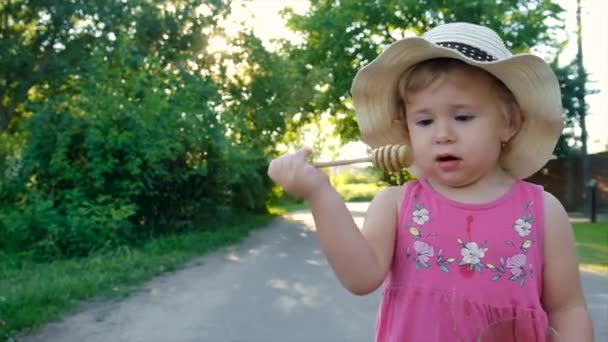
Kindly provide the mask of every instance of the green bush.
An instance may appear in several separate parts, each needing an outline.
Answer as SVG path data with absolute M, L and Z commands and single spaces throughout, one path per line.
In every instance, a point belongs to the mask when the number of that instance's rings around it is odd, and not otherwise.
M 344 199 L 346 201 L 371 201 L 380 188 L 377 184 L 344 184 L 336 187 L 337 190 Z
M 346 184 L 366 184 L 377 183 L 380 179 L 380 173 L 372 167 L 367 169 L 361 170 L 355 169 L 347 171 L 341 172 L 331 177 L 332 183 L 336 186 L 340 186 Z
M 371 167 L 363 170 L 355 169 L 347 170 L 331 176 L 331 181 L 338 192 L 346 201 L 368 201 L 372 199 L 380 188 L 381 173 L 377 171 L 377 169 Z
M 385 186 L 398 185 L 403 184 L 413 178 L 406 169 L 398 173 L 384 173 L 373 166 L 366 169 L 354 169 L 341 172 L 338 174 L 331 176 L 331 182 L 346 201 L 370 201 L 381 188 Z
M 166 70 L 150 58 L 145 66 L 132 67 L 129 53 L 117 49 L 116 58 L 109 62 L 95 58 L 81 68 L 86 75 L 73 78 L 62 91 L 30 105 L 34 113 L 23 125 L 26 138 L 18 166 L 11 177 L 4 175 L 0 184 L 0 246 L 9 252 L 27 251 L 46 259 L 58 257 L 88 255 L 91 251 L 122 244 L 131 244 L 161 234 L 185 231 L 195 228 L 194 222 L 204 222 L 209 225 L 220 222 L 235 211 L 265 209 L 265 199 L 271 185 L 265 176 L 267 159 L 259 149 L 235 144 L 229 140 L 227 117 L 218 112 L 219 94 L 211 80 Z M 2 160 L 8 160 L 8 151 L 3 151 Z M 7 171 L 10 166 L 2 164 L 2 168 Z

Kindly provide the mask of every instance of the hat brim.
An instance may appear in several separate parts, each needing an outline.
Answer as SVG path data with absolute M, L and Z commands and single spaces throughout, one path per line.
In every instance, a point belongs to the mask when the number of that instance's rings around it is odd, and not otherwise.
M 398 117 L 400 106 L 397 85 L 404 72 L 417 63 L 434 58 L 453 58 L 483 69 L 502 81 L 515 97 L 522 111 L 523 120 L 521 128 L 509 143 L 509 148 L 505 150 L 500 160 L 501 166 L 519 179 L 527 178 L 542 168 L 551 157 L 555 146 L 563 128 L 561 97 L 558 81 L 550 66 L 539 57 L 529 54 L 518 54 L 505 59 L 491 62 L 482 62 L 476 61 L 455 50 L 439 46 L 422 38 L 413 37 L 400 40 L 392 44 L 376 59 L 358 71 L 353 81 L 351 91 L 357 119 L 361 134 L 361 140 L 373 148 L 394 144 L 408 144 L 408 138 L 402 126 L 395 123 L 394 118 Z M 410 171 L 415 170 L 415 160 L 414 165 Z

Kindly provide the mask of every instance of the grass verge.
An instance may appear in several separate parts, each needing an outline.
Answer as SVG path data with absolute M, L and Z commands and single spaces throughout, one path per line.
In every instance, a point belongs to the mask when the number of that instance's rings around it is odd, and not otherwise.
M 580 265 L 582 269 L 588 270 L 601 273 L 608 273 L 608 222 L 600 222 L 598 223 L 575 223 L 573 224 L 576 243 L 576 247 Z
M 44 323 L 77 309 L 80 301 L 93 298 L 108 299 L 126 296 L 144 281 L 165 272 L 175 270 L 193 258 L 202 254 L 239 241 L 248 235 L 253 229 L 264 226 L 277 215 L 285 211 L 282 207 L 274 207 L 269 215 L 261 215 L 242 218 L 243 223 L 197 232 L 161 237 L 137 247 L 122 247 L 115 250 L 82 258 L 57 261 L 49 263 L 33 263 L 11 255 L 0 255 L 0 324 L 0 340 L 10 341 L 16 334 L 29 332 Z

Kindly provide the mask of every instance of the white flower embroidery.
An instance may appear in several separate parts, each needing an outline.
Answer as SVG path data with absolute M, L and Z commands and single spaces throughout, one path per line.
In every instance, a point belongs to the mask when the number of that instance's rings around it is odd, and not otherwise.
M 488 248 L 481 248 L 474 242 L 465 243 L 465 247 L 461 249 L 461 253 L 463 257 L 463 263 L 470 264 L 474 265 L 479 263 L 481 258 L 483 258 Z
M 422 225 L 429 220 L 429 214 L 428 210 L 424 208 L 419 208 L 421 209 L 414 210 L 413 213 L 413 221 L 420 225 Z
M 526 220 L 520 218 L 516 220 L 515 224 L 515 228 L 521 238 L 529 235 L 531 231 L 532 227 L 531 223 Z

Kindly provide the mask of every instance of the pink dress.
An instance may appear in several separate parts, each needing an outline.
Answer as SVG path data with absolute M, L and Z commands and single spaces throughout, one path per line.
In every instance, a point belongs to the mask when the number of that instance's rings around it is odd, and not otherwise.
M 430 341 L 477 341 L 484 328 L 494 322 L 515 318 L 514 324 L 505 323 L 502 327 L 517 336 L 534 335 L 533 340 L 543 340 L 548 318 L 541 304 L 543 255 L 543 187 L 518 180 L 505 195 L 487 204 L 465 204 L 450 200 L 439 193 L 424 179 L 407 183 L 399 214 L 394 255 L 390 271 L 384 285 L 383 296 L 376 327 L 376 342 Z

